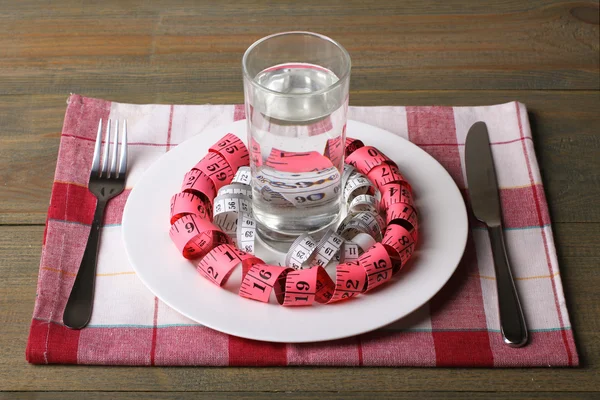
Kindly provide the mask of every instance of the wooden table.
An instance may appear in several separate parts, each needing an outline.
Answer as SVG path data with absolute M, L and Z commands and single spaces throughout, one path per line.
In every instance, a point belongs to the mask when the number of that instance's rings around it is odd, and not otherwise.
M 281 398 L 281 392 L 292 392 L 297 397 L 346 398 L 354 395 L 375 398 L 463 398 L 468 394 L 476 398 L 526 398 L 554 397 L 559 392 L 570 399 L 598 395 L 600 363 L 600 209 L 600 98 L 598 1 L 531 0 L 527 1 L 336 1 L 268 2 L 238 0 L 222 2 L 197 1 L 175 6 L 168 2 L 68 2 L 2 1 L 0 7 L 0 386 L 0 398 L 113 398 L 117 393 L 130 398 L 162 397 L 197 398 L 228 398 L 232 393 L 245 398 Z M 272 369 L 224 368 L 156 368 L 28 366 L 23 355 L 35 297 L 41 242 L 67 97 L 70 92 L 124 102 L 151 103 L 243 103 L 240 56 L 253 41 L 270 33 L 287 30 L 312 30 L 336 38 L 348 49 L 353 59 L 351 105 L 479 105 L 518 100 L 528 105 L 536 148 L 552 216 L 563 282 L 582 364 L 580 369 L 545 369 L 287 368 Z

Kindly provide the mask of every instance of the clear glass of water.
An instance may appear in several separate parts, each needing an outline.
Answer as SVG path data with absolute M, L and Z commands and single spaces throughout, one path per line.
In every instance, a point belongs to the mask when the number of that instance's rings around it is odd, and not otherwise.
M 343 169 L 345 136 L 351 63 L 348 52 L 338 43 L 323 35 L 307 32 L 287 32 L 269 36 L 259 40 L 249 47 L 243 57 L 244 92 L 248 131 L 248 144 L 251 155 L 253 210 L 260 236 L 268 242 L 290 242 L 303 233 L 318 235 L 337 222 L 342 205 L 341 178 Z

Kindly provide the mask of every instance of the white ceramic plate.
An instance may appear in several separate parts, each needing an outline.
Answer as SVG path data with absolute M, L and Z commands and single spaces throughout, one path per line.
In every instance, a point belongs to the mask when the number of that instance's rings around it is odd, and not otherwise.
M 171 196 L 179 191 L 184 174 L 207 153 L 209 147 L 229 131 L 246 141 L 246 121 L 240 121 L 199 134 L 168 152 L 150 167 L 132 190 L 125 207 L 122 224 L 125 246 L 130 260 L 140 279 L 159 298 L 171 307 L 191 319 L 216 330 L 249 339 L 278 342 L 311 342 L 337 339 L 359 334 L 379 328 L 407 315 L 431 299 L 453 274 L 462 256 L 466 244 L 468 224 L 466 210 L 461 194 L 446 170 L 434 159 L 415 145 L 387 131 L 355 121 L 348 121 L 347 134 L 381 150 L 399 165 L 400 170 L 412 185 L 420 218 L 420 237 L 417 249 L 408 268 L 400 272 L 394 280 L 370 293 L 342 303 L 291 308 L 248 300 L 236 295 L 241 279 L 241 271 L 235 272 L 223 290 L 199 275 L 191 262 L 181 257 L 169 237 L 169 206 Z M 276 253 L 259 244 L 255 254 L 268 263 L 282 262 L 283 254 Z

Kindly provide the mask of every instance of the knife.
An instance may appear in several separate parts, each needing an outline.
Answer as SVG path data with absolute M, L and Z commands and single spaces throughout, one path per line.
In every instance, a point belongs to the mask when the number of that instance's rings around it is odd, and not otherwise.
M 512 347 L 521 347 L 527 343 L 528 335 L 525 320 L 510 268 L 504 241 L 499 193 L 487 128 L 485 122 L 476 122 L 470 129 L 467 136 L 465 147 L 466 173 L 472 209 L 475 217 L 486 225 L 491 243 L 495 270 L 501 331 L 505 343 Z

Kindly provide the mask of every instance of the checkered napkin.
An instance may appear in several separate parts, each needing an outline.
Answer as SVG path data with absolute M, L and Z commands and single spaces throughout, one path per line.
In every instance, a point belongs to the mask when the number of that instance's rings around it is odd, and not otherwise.
M 530 332 L 530 345 L 519 350 L 503 345 L 499 325 L 494 273 L 489 239 L 483 226 L 472 219 L 465 254 L 457 270 L 447 285 L 427 304 L 409 316 L 377 331 L 355 337 L 323 343 L 285 344 L 253 341 L 227 335 L 200 325 L 177 313 L 154 296 L 141 282 L 127 259 L 121 238 L 121 217 L 128 194 L 144 171 L 164 153 L 194 135 L 202 135 L 204 130 L 244 118 L 244 107 L 231 105 L 130 105 L 71 95 L 66 113 L 43 243 L 36 302 L 26 353 L 28 362 L 39 364 L 170 365 L 251 366 L 318 365 L 356 366 L 578 366 L 578 358 L 564 297 L 547 205 L 537 163 L 525 106 L 515 102 L 487 107 L 350 107 L 349 118 L 382 128 L 408 139 L 423 148 L 447 169 L 467 200 L 464 160 L 464 144 L 468 129 L 475 121 L 482 120 L 488 124 L 500 187 L 508 252 Z M 129 130 L 129 172 L 126 191 L 108 204 L 101 236 L 93 314 L 90 324 L 83 330 L 71 330 L 62 325 L 62 314 L 81 260 L 93 215 L 96 199 L 86 190 L 99 118 L 127 119 Z

